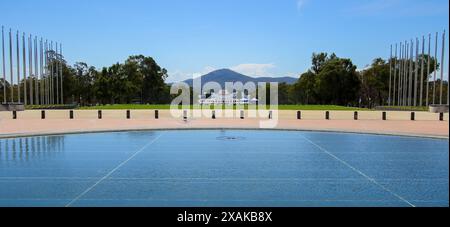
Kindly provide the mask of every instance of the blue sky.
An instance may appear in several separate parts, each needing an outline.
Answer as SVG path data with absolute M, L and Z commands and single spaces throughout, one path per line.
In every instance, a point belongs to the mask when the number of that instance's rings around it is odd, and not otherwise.
M 310 59 L 313 52 L 335 52 L 338 56 L 351 58 L 359 68 L 363 68 L 376 57 L 388 57 L 390 44 L 445 29 L 449 29 L 449 0 L 256 0 L 130 0 L 126 1 L 102 0 L 69 0 L 65 1 L 47 0 L 0 1 L 0 23 L 6 27 L 40 36 L 63 43 L 66 59 L 72 64 L 78 61 L 82 61 L 99 68 L 123 61 L 131 54 L 142 54 L 154 57 L 161 66 L 169 70 L 169 82 L 190 78 L 194 74 L 205 73 L 215 69 L 228 68 L 253 76 L 296 76 L 310 68 Z

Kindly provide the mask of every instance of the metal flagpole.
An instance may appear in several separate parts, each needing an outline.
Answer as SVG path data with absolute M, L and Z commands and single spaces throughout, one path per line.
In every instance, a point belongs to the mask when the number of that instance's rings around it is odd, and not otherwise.
M 45 93 L 46 97 L 46 104 L 48 105 L 50 102 L 49 96 L 50 86 L 49 81 L 48 58 L 48 40 L 45 41 L 44 53 L 45 57 L 44 58 L 45 62 L 44 66 L 45 64 L 44 70 L 45 68 L 45 74 L 44 72 L 46 79 L 45 77 L 46 89 Z
M 44 41 L 43 44 L 43 74 L 44 92 L 44 102 L 46 105 L 48 104 L 47 99 L 47 91 L 48 87 L 47 82 L 47 76 L 46 59 L 46 41 Z
M 39 52 L 40 64 L 40 80 L 41 98 L 41 104 L 44 104 L 45 102 L 45 85 L 44 81 L 43 66 L 43 40 L 41 37 L 40 41 L 40 45 L 39 49 L 40 53 Z
M 409 42 L 408 41 L 407 48 L 407 57 L 406 59 L 407 63 L 405 79 L 405 94 L 404 92 L 405 100 L 405 106 L 408 106 L 408 101 L 409 97 L 408 93 L 409 83 L 409 78 L 410 62 L 411 64 L 410 60 L 411 50 L 410 52 L 411 47 L 411 43 Z
M 392 45 L 390 46 L 390 50 L 389 67 L 389 93 L 388 102 L 388 106 L 391 106 L 391 91 L 392 75 Z
M 399 87 L 399 106 L 402 106 L 403 104 L 403 83 L 404 77 L 405 61 L 404 62 L 405 54 L 405 44 L 402 43 L 402 52 L 401 71 Z
M 59 104 L 59 75 L 58 58 L 58 44 L 56 41 L 55 45 L 55 49 L 56 55 L 55 53 L 56 63 L 55 61 L 56 65 L 55 64 L 56 72 L 56 77 L 55 75 L 56 82 L 55 80 L 56 86 L 56 99 L 55 103 L 58 104 Z
M 34 104 L 33 87 L 33 80 L 32 59 L 32 47 L 31 36 L 32 38 L 31 34 L 28 38 L 28 57 L 29 65 L 28 63 L 29 75 L 29 90 L 30 88 L 29 97 L 30 105 L 32 105 Z
M 54 77 L 53 72 L 54 74 L 53 61 L 53 41 L 51 41 L 50 50 L 50 69 L 51 67 L 50 76 L 50 80 L 51 78 L 50 85 L 51 89 L 50 94 L 50 101 L 53 106 L 54 102 Z
M 404 76 L 403 93 L 403 105 L 406 106 L 407 104 L 407 82 L 408 78 L 409 60 L 409 43 L 406 41 L 405 65 Z
M 406 67 L 406 43 L 404 43 L 403 46 L 402 63 L 402 69 L 401 82 L 400 87 L 401 85 L 400 98 L 400 105 L 403 106 L 404 104 L 404 86 L 405 76 L 404 78 Z
M 28 104 L 27 99 L 27 83 L 26 66 L 26 52 L 25 48 L 26 46 L 25 37 L 25 33 L 23 33 L 22 40 L 23 63 L 23 67 L 24 85 L 24 104 L 26 105 Z
M 416 49 L 415 54 L 416 52 L 414 67 L 415 67 L 414 70 L 415 73 L 414 78 L 413 90 L 414 92 L 414 102 L 413 106 L 417 106 L 417 102 L 418 82 L 418 74 L 419 56 L 419 40 L 416 36 Z
M 414 48 L 414 42 L 411 38 L 410 53 L 410 57 L 409 70 L 408 87 L 408 106 L 411 106 L 412 104 L 412 98 L 413 94 L 412 89 L 413 89 L 412 84 L 413 86 L 413 66 Z
M 431 33 L 429 34 L 428 47 L 427 65 L 427 78 L 426 95 L 426 105 L 428 108 L 429 104 L 429 81 L 430 77 L 431 55 Z
M 63 87 L 63 58 L 62 45 L 60 42 L 60 78 L 61 76 L 60 80 L 61 86 L 60 84 L 61 90 L 61 104 L 64 104 Z
M 46 67 L 45 54 L 45 43 L 43 40 L 42 47 L 42 63 L 43 65 L 42 70 L 43 72 L 42 76 L 43 90 L 43 102 L 46 106 L 47 102 L 47 101 L 46 96 L 47 98 L 46 92 L 47 88 L 46 77 L 46 70 L 45 65 Z
M 437 53 L 438 49 L 437 51 L 438 46 L 437 48 L 438 42 L 438 32 L 436 32 L 435 43 L 435 62 L 434 69 L 433 86 L 433 98 L 432 96 L 433 101 L 432 104 L 436 104 L 435 95 L 436 97 L 436 84 L 437 68 Z
M 405 43 L 401 46 L 403 46 L 402 55 L 402 71 L 400 87 L 401 87 L 400 92 L 400 106 L 403 106 L 403 99 L 404 83 L 404 79 L 405 63 L 405 55 L 406 43 Z
M 397 104 L 400 106 L 402 106 L 401 98 L 402 93 L 403 73 L 403 42 L 400 42 L 400 60 L 399 64 L 400 68 L 398 76 L 398 85 Z
M 3 89 L 4 95 L 3 100 L 6 105 L 7 100 L 6 83 L 6 77 L 5 60 L 5 52 L 4 35 L 4 26 L 2 26 L 2 63 L 3 81 L 3 85 L 4 83 Z
M 397 54 L 398 47 L 396 42 L 395 47 L 395 53 L 394 64 L 394 68 L 393 85 L 393 91 L 392 98 L 393 96 L 392 101 L 392 105 L 395 106 L 396 104 L 396 83 L 397 67 L 397 61 L 398 63 L 397 58 L 398 57 Z
M 9 47 L 10 63 L 10 71 L 11 87 L 11 103 L 14 103 L 14 99 L 13 82 L 13 70 L 12 53 L 12 33 L 10 28 L 9 35 Z
M 35 80 L 35 104 L 38 105 L 40 104 L 39 99 L 39 91 L 38 68 L 37 50 L 37 38 L 35 35 L 34 44 L 34 52 L 35 66 L 34 64 L 35 70 L 34 68 L 35 76 L 34 74 Z
M 17 31 L 16 34 L 16 57 L 17 63 L 16 68 L 17 66 L 17 81 L 18 99 L 18 103 L 21 103 L 21 99 L 20 84 L 20 55 L 19 38 L 19 31 Z
M 424 70 L 424 66 L 425 42 L 425 38 L 423 35 L 422 40 L 422 47 L 421 64 L 421 69 L 420 86 L 420 91 L 419 102 L 419 106 L 423 107 L 423 92 Z
M 444 104 L 443 103 L 443 78 L 445 66 L 445 61 L 444 63 L 445 57 L 445 38 L 446 32 L 445 29 L 442 35 L 442 48 L 441 63 L 440 72 L 441 70 L 440 77 L 441 80 L 440 85 L 440 105 Z

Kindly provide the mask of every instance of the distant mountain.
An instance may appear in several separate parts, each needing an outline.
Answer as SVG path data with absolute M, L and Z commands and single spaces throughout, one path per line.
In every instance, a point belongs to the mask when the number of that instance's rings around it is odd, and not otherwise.
M 256 82 L 254 83 L 263 82 L 274 82 L 292 84 L 296 83 L 298 79 L 297 78 L 289 77 L 255 77 L 257 78 L 247 76 L 228 69 L 220 69 L 207 74 L 202 76 L 201 77 L 202 86 L 209 82 L 216 82 L 220 84 L 225 89 L 225 82 L 241 82 L 244 84 L 248 82 Z M 193 86 L 193 79 L 189 79 L 184 81 L 186 83 L 190 86 Z

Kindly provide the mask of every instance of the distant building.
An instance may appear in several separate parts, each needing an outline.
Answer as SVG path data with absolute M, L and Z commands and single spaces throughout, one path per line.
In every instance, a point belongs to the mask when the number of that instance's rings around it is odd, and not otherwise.
M 231 105 L 240 104 L 240 105 L 257 104 L 259 99 L 253 98 L 252 99 L 249 95 L 245 95 L 243 92 L 241 98 L 238 98 L 238 96 L 236 92 L 230 93 L 226 90 L 222 90 L 218 93 L 213 93 L 208 97 L 206 93 L 200 96 L 199 99 L 199 104 L 204 105 L 211 105 L 215 104 L 220 105 Z

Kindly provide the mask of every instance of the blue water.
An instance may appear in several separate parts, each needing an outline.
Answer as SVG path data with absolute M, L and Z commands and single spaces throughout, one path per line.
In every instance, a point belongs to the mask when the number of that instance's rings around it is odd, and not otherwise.
M 129 132 L 49 136 L 0 140 L 0 206 L 245 206 L 288 206 L 302 207 L 321 206 L 449 206 L 449 141 L 444 140 L 356 134 L 280 131 L 253 131 L 212 130 L 208 131 L 175 131 Z

